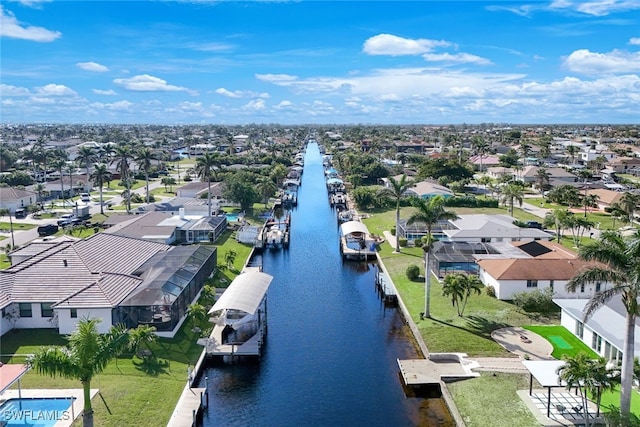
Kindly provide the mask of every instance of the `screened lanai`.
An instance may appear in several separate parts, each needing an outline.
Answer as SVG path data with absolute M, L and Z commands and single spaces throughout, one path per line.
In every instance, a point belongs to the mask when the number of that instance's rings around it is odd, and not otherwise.
M 464 242 L 436 241 L 432 248 L 432 253 L 435 260 L 433 266 L 433 270 L 439 277 L 443 277 L 448 274 L 458 272 L 463 272 L 469 274 L 478 274 L 478 266 L 473 255 L 484 254 L 495 254 L 500 253 L 488 243 L 474 242 Z
M 206 280 L 216 270 L 216 248 L 212 246 L 178 246 L 169 251 L 158 253 L 146 262 L 133 274 L 143 279 L 143 283 L 114 310 L 114 324 L 121 322 L 128 327 L 135 327 L 140 324 L 147 324 L 155 327 L 160 332 L 174 330 L 203 286 Z

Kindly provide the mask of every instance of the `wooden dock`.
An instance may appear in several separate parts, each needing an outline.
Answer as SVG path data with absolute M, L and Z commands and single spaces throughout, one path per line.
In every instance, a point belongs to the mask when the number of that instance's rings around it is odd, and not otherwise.
M 226 343 L 222 344 L 222 332 L 225 327 L 215 325 L 209 338 L 199 339 L 198 343 L 204 346 L 207 356 L 260 356 L 262 351 L 262 347 L 264 343 L 264 337 L 266 333 L 266 324 L 262 324 L 264 325 L 258 329 L 257 333 L 248 340 L 244 342 L 233 343 Z
M 397 293 L 395 287 L 392 282 L 387 273 L 381 270 L 377 270 L 375 279 L 376 281 L 377 289 L 381 296 L 385 304 L 390 305 L 396 305 L 398 301 Z
M 202 407 L 206 405 L 206 388 L 190 388 L 188 382 L 183 391 L 168 423 L 166 427 L 195 427 L 197 424 L 197 418 Z
M 467 360 L 465 353 L 431 353 L 428 359 L 421 359 L 397 360 L 405 385 L 410 386 L 436 385 L 443 381 L 452 381 L 461 379 L 478 377 L 479 373 L 471 371 L 479 365 L 475 362 Z

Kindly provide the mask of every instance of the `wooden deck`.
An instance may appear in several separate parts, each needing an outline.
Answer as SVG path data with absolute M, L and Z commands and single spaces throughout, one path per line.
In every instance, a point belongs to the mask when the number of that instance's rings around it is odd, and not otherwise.
M 374 259 L 376 256 L 375 241 L 371 239 L 367 239 L 365 242 L 365 247 L 356 249 L 349 246 L 346 239 L 342 236 L 340 239 L 340 250 L 342 254 L 343 258 L 350 260 L 363 260 Z M 372 250 L 369 248 L 373 245 L 374 249 Z
M 205 396 L 206 390 L 205 388 L 189 388 L 188 382 L 183 391 L 168 423 L 166 427 L 194 427 L 196 424 L 196 417 L 200 410 Z
M 213 329 L 212 333 L 208 339 L 202 339 L 198 340 L 199 344 L 204 345 L 206 352 L 208 356 L 258 356 L 261 354 L 263 339 L 263 331 L 261 329 L 247 341 L 242 343 L 232 343 L 222 344 L 222 333 L 223 327 L 216 325 Z

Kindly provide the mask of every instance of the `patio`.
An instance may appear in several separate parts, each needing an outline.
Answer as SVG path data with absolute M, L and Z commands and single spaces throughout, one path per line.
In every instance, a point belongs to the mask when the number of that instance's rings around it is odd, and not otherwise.
M 569 391 L 553 392 L 549 396 L 546 390 L 535 390 L 530 396 L 528 390 L 519 390 L 518 394 L 542 426 L 563 426 L 584 425 L 584 414 L 582 408 L 582 400 L 579 394 L 571 393 Z M 603 421 L 601 418 L 596 418 L 597 411 L 595 405 L 589 401 L 589 412 L 590 424 L 595 420 Z M 550 401 L 549 416 L 547 416 L 547 402 Z

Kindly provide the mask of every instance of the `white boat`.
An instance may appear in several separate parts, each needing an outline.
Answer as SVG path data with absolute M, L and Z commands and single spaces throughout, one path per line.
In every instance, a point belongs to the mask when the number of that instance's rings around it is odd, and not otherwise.
M 283 232 L 278 225 L 273 225 L 268 229 L 266 236 L 266 246 L 274 248 L 280 247 L 282 244 L 283 236 Z

